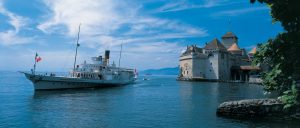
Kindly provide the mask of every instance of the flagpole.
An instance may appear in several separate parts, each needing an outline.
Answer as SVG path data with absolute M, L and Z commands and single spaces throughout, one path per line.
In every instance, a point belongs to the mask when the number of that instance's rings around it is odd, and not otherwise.
M 231 23 L 231 19 L 229 17 L 228 23 L 229 27 L 229 31 L 232 31 Z
M 120 67 L 121 58 L 122 56 L 121 57 L 122 53 L 122 44 L 121 42 L 121 46 L 119 58 L 119 69 Z
M 36 65 L 37 52 L 36 52 L 34 60 L 35 63 L 34 64 L 33 75 L 35 75 Z
M 77 58 L 77 53 L 79 45 L 79 38 L 80 32 L 81 22 L 79 25 L 79 29 L 77 39 L 77 43 L 76 48 L 75 57 L 74 64 L 73 71 L 75 71 L 76 62 Z

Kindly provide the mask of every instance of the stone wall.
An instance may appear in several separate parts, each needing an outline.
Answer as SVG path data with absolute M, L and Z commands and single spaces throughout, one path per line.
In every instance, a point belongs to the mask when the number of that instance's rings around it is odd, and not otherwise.
M 259 84 L 263 83 L 262 82 L 262 79 L 260 78 L 256 78 L 250 77 L 248 83 Z
M 219 77 L 220 75 L 219 80 L 222 81 L 229 81 L 230 79 L 230 71 L 231 67 L 229 61 L 229 53 L 227 52 L 221 52 L 219 55 L 219 64 L 218 62 L 219 70 Z
M 181 73 L 183 76 L 181 77 L 192 78 L 192 72 L 193 68 L 192 70 L 193 65 L 192 60 L 193 62 L 192 55 L 188 55 L 186 56 L 180 57 L 180 63 L 179 68 L 180 66 Z
M 193 67 L 192 68 L 193 78 L 205 78 L 205 72 L 206 68 L 207 58 L 195 57 L 192 61 L 193 65 L 192 63 Z
M 219 64 L 218 66 L 219 60 L 218 62 L 219 58 L 218 60 L 219 56 L 219 53 L 217 52 L 211 52 L 211 54 L 208 58 L 206 71 L 205 75 L 206 77 L 204 78 L 209 79 L 219 79 Z

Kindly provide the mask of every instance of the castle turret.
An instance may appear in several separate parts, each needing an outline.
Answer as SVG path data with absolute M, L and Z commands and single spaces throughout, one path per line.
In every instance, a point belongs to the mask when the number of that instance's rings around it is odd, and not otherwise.
M 231 47 L 234 43 L 238 44 L 238 37 L 232 32 L 227 32 L 226 34 L 222 36 L 222 42 L 226 48 L 227 49 Z
M 253 60 L 254 55 L 257 51 L 255 46 L 248 54 L 248 55 L 251 61 L 252 60 Z
M 247 54 L 251 55 L 250 54 L 254 55 L 257 51 L 256 47 L 255 47 Z
M 228 51 L 235 55 L 242 55 L 242 51 L 243 52 L 236 43 L 233 43 L 232 46 L 227 49 Z

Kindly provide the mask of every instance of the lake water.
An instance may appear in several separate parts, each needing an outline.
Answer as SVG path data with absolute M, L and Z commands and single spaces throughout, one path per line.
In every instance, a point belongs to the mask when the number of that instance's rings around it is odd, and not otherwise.
M 0 127 L 59 127 L 106 127 L 110 128 L 121 127 L 145 127 L 149 128 L 172 127 L 186 128 L 213 127 L 295 127 L 300 125 L 294 123 L 273 121 L 255 120 L 243 120 L 229 119 L 216 116 L 216 109 L 219 104 L 226 101 L 253 98 L 259 98 L 268 97 L 263 94 L 262 87 L 257 85 L 220 83 L 194 82 L 175 81 L 176 76 L 151 76 L 149 81 L 138 80 L 136 84 L 118 87 L 93 89 L 77 89 L 53 91 L 34 91 L 31 82 L 25 78 L 22 74 L 14 72 L 0 72 Z

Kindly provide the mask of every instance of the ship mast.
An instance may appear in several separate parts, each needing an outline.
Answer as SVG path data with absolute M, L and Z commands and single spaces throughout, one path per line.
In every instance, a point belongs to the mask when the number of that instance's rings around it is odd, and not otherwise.
M 118 71 L 119 73 L 121 60 L 122 50 L 122 44 L 121 42 L 121 47 L 120 51 L 119 60 Z
M 79 29 L 77 39 L 76 49 L 75 56 L 74 64 L 73 71 L 75 71 L 76 62 L 77 56 L 78 47 L 80 46 L 79 43 L 79 38 L 80 32 L 81 22 L 79 25 Z
M 122 44 L 121 42 L 121 46 L 119 58 L 119 69 L 120 67 L 121 58 L 122 52 Z

